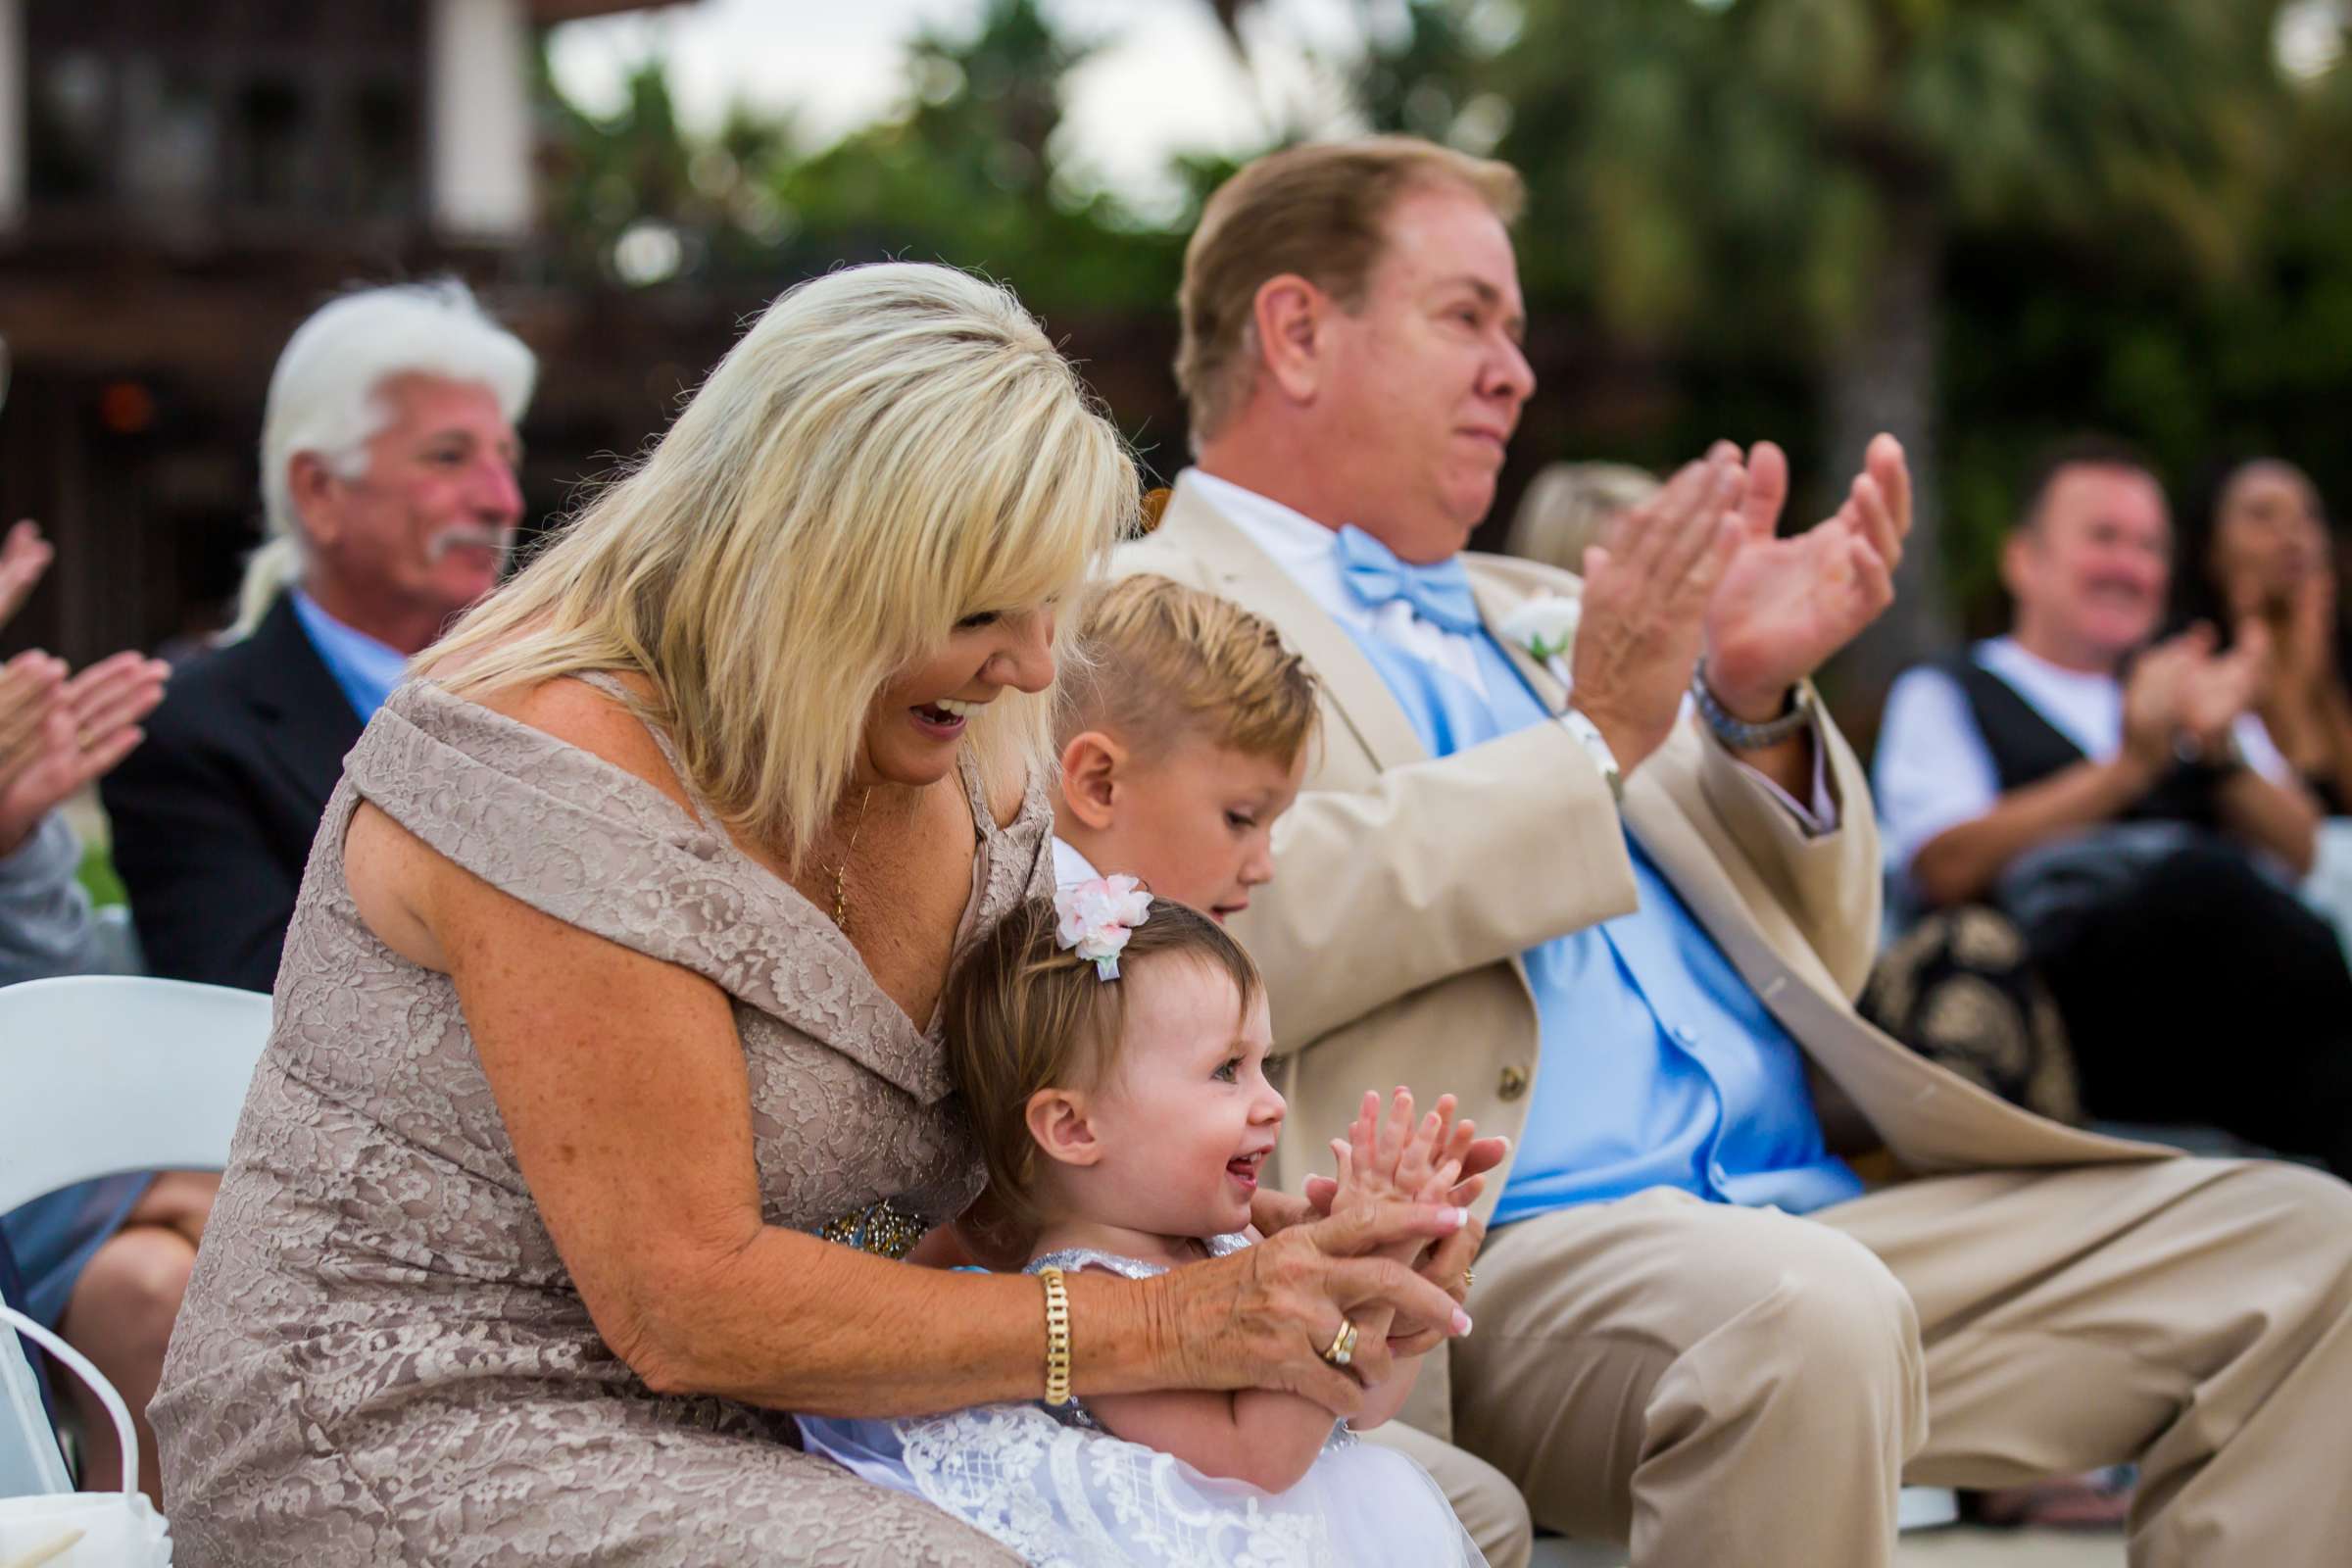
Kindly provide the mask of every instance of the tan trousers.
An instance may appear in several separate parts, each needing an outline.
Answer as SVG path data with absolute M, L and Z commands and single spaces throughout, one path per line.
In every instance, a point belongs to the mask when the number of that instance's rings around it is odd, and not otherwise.
M 1473 1335 L 1452 1349 L 1455 1440 L 1518 1484 L 1539 1524 L 1579 1537 L 1629 1542 L 1639 1568 L 1878 1568 L 1890 1562 L 1900 1482 L 1992 1487 L 2132 1459 L 2142 1466 L 2129 1543 L 2134 1568 L 2318 1568 L 2346 1561 L 2352 1500 L 2343 1473 L 2352 1375 L 2352 1188 L 2312 1171 L 2263 1162 L 2178 1159 L 2041 1172 L 1982 1173 L 1912 1181 L 1801 1219 L 1661 1192 L 1518 1223 L 1494 1234 L 1477 1263 Z M 1422 1457 L 1451 1494 L 1477 1495 L 1482 1474 L 1447 1475 L 1444 1449 Z

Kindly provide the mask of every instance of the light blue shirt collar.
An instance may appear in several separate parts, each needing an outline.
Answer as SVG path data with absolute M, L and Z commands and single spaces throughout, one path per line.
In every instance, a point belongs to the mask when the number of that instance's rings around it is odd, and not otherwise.
M 368 720 L 404 677 L 410 657 L 330 615 L 300 588 L 290 591 L 294 612 L 325 666 L 363 720 Z

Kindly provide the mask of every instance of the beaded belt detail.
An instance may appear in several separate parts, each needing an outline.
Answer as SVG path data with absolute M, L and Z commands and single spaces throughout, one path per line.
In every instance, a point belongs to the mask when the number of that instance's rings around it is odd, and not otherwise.
M 885 1199 L 863 1209 L 847 1213 L 825 1224 L 817 1233 L 822 1239 L 896 1260 L 903 1259 L 931 1228 L 929 1222 Z

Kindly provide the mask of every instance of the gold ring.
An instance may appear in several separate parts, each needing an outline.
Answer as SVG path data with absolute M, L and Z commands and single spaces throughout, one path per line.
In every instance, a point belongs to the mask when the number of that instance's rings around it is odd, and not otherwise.
M 89 729 L 83 728 L 76 731 L 77 750 L 84 752 L 88 751 L 93 743 L 95 737 Z
M 1358 1343 L 1359 1332 L 1352 1320 L 1345 1318 L 1330 1347 L 1321 1352 L 1322 1358 L 1335 1367 L 1346 1368 L 1351 1363 L 1353 1352 Z
M 1472 1287 L 1474 1279 L 1474 1268 L 1466 1267 L 1464 1272 L 1463 1283 L 1463 1289 L 1465 1296 Z

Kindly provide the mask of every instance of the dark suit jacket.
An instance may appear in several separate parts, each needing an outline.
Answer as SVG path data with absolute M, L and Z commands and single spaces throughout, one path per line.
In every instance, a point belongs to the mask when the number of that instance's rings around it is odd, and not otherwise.
M 114 832 L 114 860 L 127 888 L 148 969 L 156 975 L 263 991 L 272 990 L 285 933 L 322 810 L 364 724 L 303 629 L 288 597 L 281 597 L 248 639 L 201 654 L 174 672 L 163 703 L 147 722 L 147 739 L 101 786 Z

